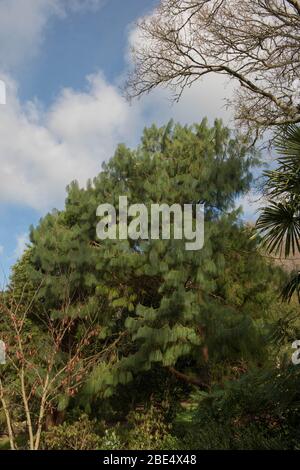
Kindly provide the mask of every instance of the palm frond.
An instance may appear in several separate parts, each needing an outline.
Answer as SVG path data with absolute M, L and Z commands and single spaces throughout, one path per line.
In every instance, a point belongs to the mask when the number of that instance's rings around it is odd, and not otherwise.
M 279 162 L 283 161 L 287 164 L 288 163 L 300 162 L 300 127 L 296 125 L 290 125 L 285 128 L 283 133 L 275 139 L 275 146 L 277 150 L 283 157 L 279 157 Z
M 269 205 L 261 209 L 261 213 L 257 221 L 256 226 L 258 232 L 261 236 L 261 245 L 270 253 L 283 254 L 287 258 L 300 252 L 300 126 L 295 125 L 291 125 L 286 127 L 277 138 L 275 142 L 276 148 L 281 155 L 277 160 L 278 164 L 277 169 L 264 172 L 265 180 L 265 189 L 264 193 L 268 200 Z M 283 299 L 289 301 L 295 292 L 297 293 L 300 304 L 300 272 L 294 274 L 283 290 L 282 295 Z
M 269 206 L 265 207 L 261 210 L 261 214 L 256 223 L 256 227 L 262 238 L 262 246 L 270 253 L 274 252 L 281 255 L 284 253 L 284 256 L 287 257 L 300 251 L 300 224 L 299 207 L 289 202 L 281 202 L 271 201 Z
M 292 297 L 296 292 L 298 299 L 299 304 L 300 302 L 300 271 L 297 272 L 292 274 L 291 277 L 288 282 L 285 286 L 282 291 L 282 297 L 283 301 L 290 302 L 290 301 Z

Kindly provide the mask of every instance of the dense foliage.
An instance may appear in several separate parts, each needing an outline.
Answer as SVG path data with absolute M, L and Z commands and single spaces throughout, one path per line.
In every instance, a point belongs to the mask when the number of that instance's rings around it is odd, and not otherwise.
M 300 250 L 300 127 L 295 125 L 290 125 L 282 131 L 276 142 L 278 150 L 281 155 L 277 162 L 278 164 L 276 168 L 265 172 L 265 192 L 268 202 L 268 206 L 263 208 L 257 223 L 257 227 L 262 236 L 262 243 L 270 253 L 280 254 L 286 257 L 299 256 Z M 298 270 L 292 274 L 291 278 L 283 290 L 283 296 L 284 300 L 290 300 L 296 292 L 300 304 L 300 274 Z
M 47 335 L 46 319 L 56 324 L 63 319 L 71 321 L 59 344 L 60 362 L 74 355 L 74 345 L 83 342 L 76 368 L 87 358 L 95 359 L 86 375 L 71 387 L 69 375 L 61 384 L 46 411 L 42 444 L 44 448 L 229 448 L 269 446 L 281 439 L 280 431 L 298 412 L 296 391 L 285 403 L 285 387 L 293 388 L 298 380 L 297 369 L 286 369 L 286 352 L 298 329 L 293 306 L 281 306 L 276 296 L 285 277 L 282 271 L 272 265 L 260 251 L 258 240 L 251 238 L 251 228 L 241 223 L 239 210 L 235 208 L 235 199 L 249 190 L 252 181 L 251 168 L 258 164 L 257 154 L 240 135 L 234 135 L 217 120 L 211 128 L 205 119 L 201 124 L 185 127 L 171 123 L 161 128 L 153 126 L 145 130 L 139 146 L 134 151 L 121 145 L 96 178 L 82 190 L 75 181 L 69 186 L 64 210 L 47 214 L 31 232 L 31 244 L 14 268 L 10 285 L 2 300 L 4 306 L 11 305 L 12 298 L 38 336 Z M 149 208 L 152 203 L 189 204 L 205 203 L 205 242 L 202 250 L 185 251 L 185 240 L 98 240 L 96 234 L 98 204 L 109 203 L 118 208 L 120 194 L 128 197 L 129 204 L 143 203 Z M 257 439 L 250 437 L 248 422 L 257 428 Z M 279 392 L 272 395 L 268 387 L 272 382 Z M 37 352 L 44 358 L 45 352 L 40 345 Z M 15 421 L 25 420 L 22 411 Z M 20 447 L 24 437 L 20 431 Z M 92 333 L 86 336 L 92 324 Z

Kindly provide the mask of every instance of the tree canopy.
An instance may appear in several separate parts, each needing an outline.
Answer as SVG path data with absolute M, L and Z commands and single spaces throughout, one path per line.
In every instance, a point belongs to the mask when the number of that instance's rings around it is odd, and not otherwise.
M 236 198 L 249 190 L 252 180 L 252 168 L 260 162 L 257 153 L 245 138 L 231 132 L 217 119 L 212 127 L 205 119 L 199 124 L 184 126 L 170 122 L 161 128 L 154 126 L 144 130 L 140 143 L 135 150 L 120 144 L 113 157 L 84 189 L 74 182 L 68 187 L 64 210 L 48 213 L 31 232 L 29 248 L 14 268 L 9 288 L 0 302 L 2 330 L 6 332 L 5 340 L 10 346 L 0 391 L 5 410 L 9 410 L 21 382 L 23 399 L 27 404 L 23 413 L 18 404 L 9 418 L 11 441 L 14 445 L 14 420 L 27 419 L 30 447 L 37 447 L 42 443 L 55 449 L 68 433 L 70 445 L 84 426 L 88 441 L 101 446 L 94 424 L 85 416 L 74 422 L 74 415 L 83 409 L 91 418 L 125 419 L 129 428 L 134 420 L 131 437 L 140 447 L 162 445 L 157 435 L 167 435 L 181 400 L 193 401 L 190 394 L 195 388 L 214 403 L 225 383 L 258 371 L 269 364 L 274 341 L 286 341 L 289 319 L 284 325 L 278 321 L 279 306 L 274 292 L 286 278 L 281 270 L 268 262 L 259 249 L 258 240 L 250 238 L 252 228 L 242 223 L 240 209 L 236 208 Z M 111 203 L 118 209 L 120 195 L 127 196 L 129 204 L 144 203 L 148 208 L 152 203 L 178 205 L 205 203 L 205 239 L 203 249 L 196 251 L 185 250 L 185 239 L 98 240 L 96 232 L 98 204 Z M 65 424 L 53 431 L 48 431 L 47 422 L 58 422 L 66 416 L 74 423 L 69 427 Z M 141 401 L 148 411 L 141 415 L 135 412 Z M 42 417 L 36 422 L 37 409 L 42 408 Z M 19 339 L 19 347 L 15 343 L 15 334 Z M 113 442 L 119 442 L 114 433 Z M 45 442 L 42 432 L 46 429 Z

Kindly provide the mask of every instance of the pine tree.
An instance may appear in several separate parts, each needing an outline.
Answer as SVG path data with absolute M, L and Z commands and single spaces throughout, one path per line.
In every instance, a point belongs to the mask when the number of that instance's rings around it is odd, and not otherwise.
M 257 154 L 240 135 L 234 135 L 217 120 L 211 128 L 205 120 L 199 124 L 189 127 L 171 123 L 161 128 L 154 126 L 144 131 L 140 145 L 133 151 L 121 144 L 112 159 L 103 167 L 103 171 L 83 189 L 75 182 L 69 186 L 64 211 L 54 211 L 43 218 L 37 227 L 31 229 L 31 246 L 26 265 L 26 275 L 34 286 L 39 286 L 38 299 L 43 308 L 57 315 L 61 314 L 62 306 L 66 315 L 78 318 L 79 325 L 87 318 L 92 318 L 101 330 L 96 346 L 108 352 L 90 376 L 83 393 L 111 395 L 118 384 L 126 384 L 136 375 L 158 366 L 185 382 L 207 390 L 218 377 L 219 365 L 227 370 L 246 361 L 256 363 L 261 360 L 264 353 L 264 335 L 261 326 L 273 301 L 271 293 L 280 276 L 258 254 L 256 241 L 249 240 L 249 234 L 239 219 L 240 212 L 235 207 L 236 198 L 249 190 L 252 178 L 251 169 L 258 161 Z M 196 251 L 185 251 L 185 240 L 98 240 L 96 234 L 96 209 L 99 204 L 109 203 L 118 208 L 120 195 L 127 196 L 129 204 L 143 203 L 149 208 L 152 203 L 181 204 L 205 202 L 205 241 L 203 249 Z M 22 279 L 17 278 L 16 269 L 11 282 L 21 288 Z

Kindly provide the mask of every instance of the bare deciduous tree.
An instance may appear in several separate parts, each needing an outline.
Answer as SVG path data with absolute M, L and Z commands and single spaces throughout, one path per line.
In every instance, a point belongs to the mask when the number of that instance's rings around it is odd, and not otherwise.
M 40 446 L 41 434 L 45 426 L 46 417 L 57 404 L 59 397 L 71 397 L 75 395 L 91 370 L 103 353 L 91 346 L 95 337 L 99 336 L 99 328 L 93 319 L 87 318 L 81 326 L 81 332 L 80 339 L 73 335 L 76 330 L 77 319 L 69 316 L 67 309 L 63 309 L 55 319 L 46 314 L 43 315 L 41 327 L 37 330 L 28 317 L 30 306 L 24 306 L 21 301 L 17 302 L 12 297 L 9 302 L 0 300 L 0 310 L 2 326 L 6 324 L 6 331 L 2 328 L 1 334 L 5 341 L 7 348 L 6 354 L 7 366 L 1 366 L 2 370 L 0 376 L 0 401 L 4 414 L 11 450 L 17 450 L 16 431 L 18 417 L 25 417 L 28 440 L 28 449 L 33 450 L 38 450 Z
M 212 73 L 225 75 L 237 83 L 234 95 L 229 104 L 234 106 L 235 118 L 239 124 L 254 132 L 277 125 L 300 122 L 300 103 L 298 95 L 300 68 L 300 0 L 162 0 L 154 14 L 139 23 L 140 44 L 133 48 L 134 68 L 127 81 L 127 91 L 130 98 L 139 96 L 160 85 L 170 86 L 175 92 L 177 100 L 184 89 L 200 78 Z

